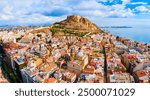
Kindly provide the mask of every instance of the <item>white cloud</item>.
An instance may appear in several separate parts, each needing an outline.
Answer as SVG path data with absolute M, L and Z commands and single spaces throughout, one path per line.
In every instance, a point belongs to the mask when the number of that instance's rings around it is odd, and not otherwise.
M 125 5 L 131 2 L 131 0 L 121 0 L 123 5 Z
M 148 7 L 143 6 L 139 6 L 135 8 L 136 11 L 145 12 L 150 12 L 150 9 L 146 8 Z
M 0 14 L 0 20 L 9 20 L 14 18 L 14 16 L 5 14 Z
M 130 4 L 135 5 L 139 5 L 137 4 L 143 5 L 147 5 L 149 3 L 143 2 L 133 2 Z
M 114 0 L 58 0 L 60 1 L 54 0 L 23 0 L 25 1 L 19 0 L 0 0 L 0 23 L 1 25 L 1 21 L 6 22 L 10 23 L 8 22 L 19 24 L 37 23 L 52 22 L 58 21 L 58 19 L 61 19 L 68 15 L 74 14 L 78 14 L 84 16 L 92 18 L 97 17 L 104 17 L 102 18 L 109 17 L 115 17 L 119 18 L 126 17 L 130 17 L 134 16 L 134 12 L 129 8 L 126 8 L 126 5 L 129 4 L 147 4 L 143 2 L 132 2 L 132 0 L 121 0 L 122 2 L 122 4 L 116 4 L 116 3 L 112 5 L 105 5 L 97 1 L 105 2 L 109 1 L 110 2 L 114 2 Z M 143 7 L 137 7 L 136 10 L 144 12 L 148 11 L 148 7 L 147 9 L 144 5 Z
M 77 13 L 82 15 L 91 16 L 107 17 L 129 17 L 134 15 L 131 9 L 127 8 L 129 9 L 126 9 L 126 6 L 121 4 L 116 4 L 111 6 L 107 5 L 103 5 L 99 3 L 97 3 L 97 2 L 93 0 L 94 1 L 88 1 L 90 2 L 84 1 L 83 1 L 78 5 L 74 7 L 74 9 L 76 12 Z
M 131 26 L 135 27 L 137 26 L 141 26 L 144 27 L 142 26 L 150 27 L 150 23 L 149 25 L 150 21 L 150 19 L 142 19 L 128 18 L 103 18 L 95 17 L 97 18 L 93 18 L 92 21 L 100 26 Z
M 90 1 L 85 1 L 87 0 L 80 2 L 79 4 L 74 6 L 73 9 L 78 10 L 96 10 L 101 8 L 100 4 L 94 0 Z
M 107 2 L 109 0 L 96 0 L 99 2 Z

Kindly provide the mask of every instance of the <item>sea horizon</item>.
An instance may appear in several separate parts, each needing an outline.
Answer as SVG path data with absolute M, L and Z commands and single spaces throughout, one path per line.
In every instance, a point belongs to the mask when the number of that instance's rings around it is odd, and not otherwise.
M 110 27 L 106 28 L 102 28 L 104 31 L 109 32 L 113 35 L 121 37 L 130 39 L 130 40 L 139 42 L 144 43 L 150 44 L 150 39 L 147 38 L 150 37 L 150 27 L 146 26 L 129 26 L 129 28 L 112 28 Z

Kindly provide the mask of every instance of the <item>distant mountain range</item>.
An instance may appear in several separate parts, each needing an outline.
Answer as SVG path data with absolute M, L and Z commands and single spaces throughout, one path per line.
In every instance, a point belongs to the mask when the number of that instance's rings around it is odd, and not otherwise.
M 0 28 L 7 28 L 20 27 L 39 27 L 40 26 L 44 27 L 45 26 L 49 26 L 51 24 L 49 23 L 46 23 L 42 24 L 34 24 L 22 25 L 0 25 Z

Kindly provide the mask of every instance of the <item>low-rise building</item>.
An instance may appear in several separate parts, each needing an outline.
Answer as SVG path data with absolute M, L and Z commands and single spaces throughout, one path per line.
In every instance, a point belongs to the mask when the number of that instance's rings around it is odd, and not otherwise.
M 150 72 L 145 70 L 140 70 L 136 72 L 136 78 L 137 80 L 136 81 L 140 83 L 150 83 Z
M 134 80 L 131 80 L 131 77 L 129 73 L 118 73 L 110 75 L 109 80 L 110 83 L 131 83 L 133 81 L 134 83 Z
M 39 70 L 36 68 L 30 68 L 32 69 L 28 68 L 25 68 L 21 70 L 21 72 L 22 78 L 24 83 L 34 83 L 33 77 L 39 74 Z
M 58 83 L 58 80 L 54 78 L 49 78 L 45 80 L 44 83 Z

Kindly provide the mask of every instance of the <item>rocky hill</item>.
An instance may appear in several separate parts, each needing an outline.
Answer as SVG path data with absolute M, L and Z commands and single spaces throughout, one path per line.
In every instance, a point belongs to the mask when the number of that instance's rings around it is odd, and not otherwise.
M 53 32 L 57 32 L 59 31 L 66 32 L 70 33 L 68 32 L 77 33 L 82 33 L 82 35 L 88 33 L 97 33 L 104 32 L 89 20 L 88 19 L 81 16 L 76 16 L 72 15 L 74 16 L 68 16 L 67 19 L 64 20 L 59 22 L 54 23 L 51 27 Z

